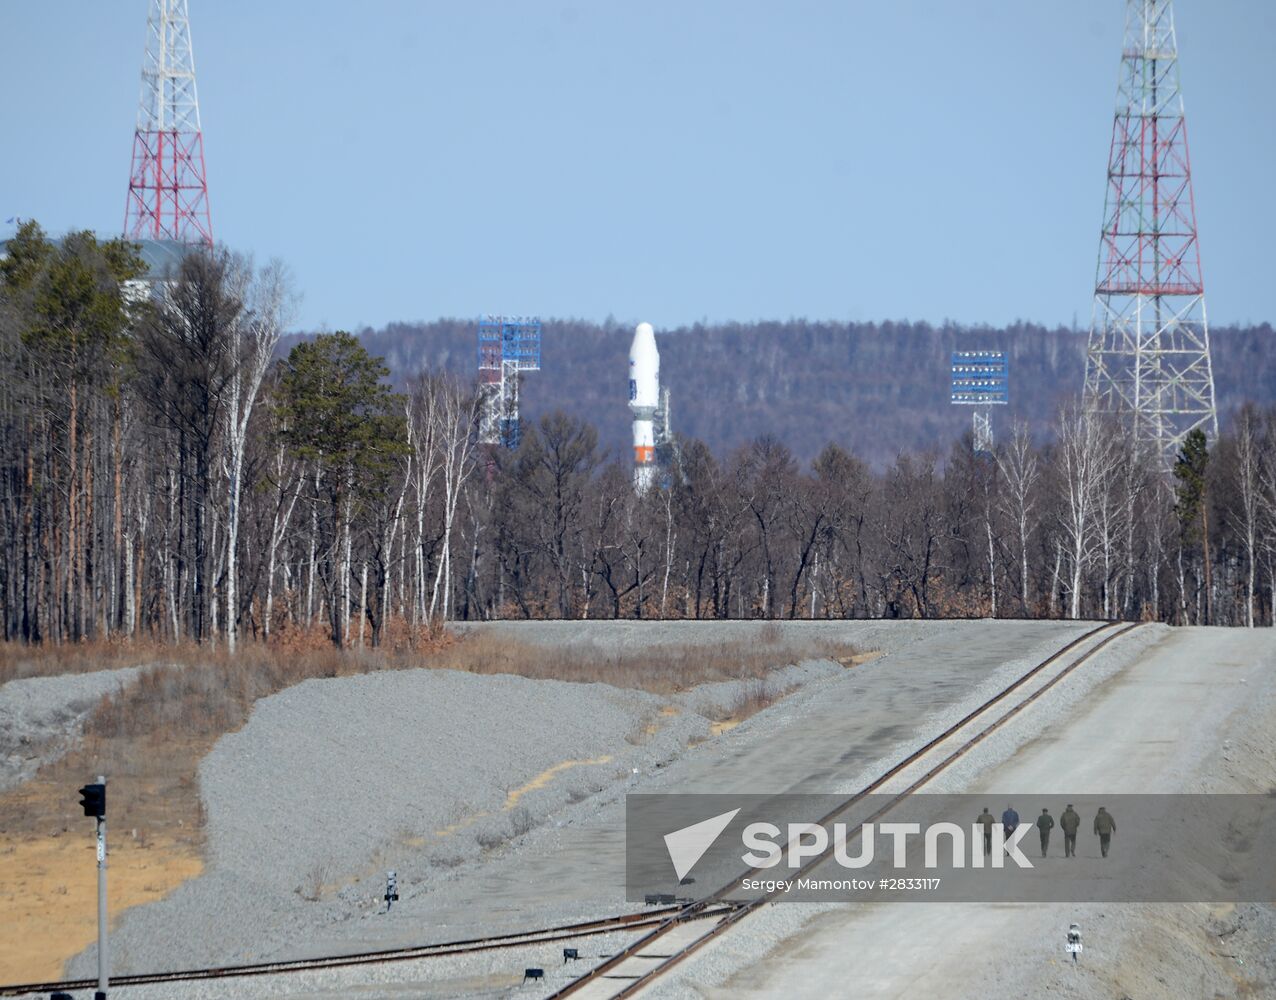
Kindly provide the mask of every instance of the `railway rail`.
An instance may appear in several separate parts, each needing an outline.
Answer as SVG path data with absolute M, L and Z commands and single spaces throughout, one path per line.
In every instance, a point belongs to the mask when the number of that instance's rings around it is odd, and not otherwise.
M 114 976 L 109 980 L 112 988 L 260 976 L 406 961 L 565 941 L 622 931 L 655 927 L 679 916 L 685 907 L 673 905 L 536 930 L 376 951 L 271 962 Z M 0 998 L 94 989 L 98 983 L 95 978 L 0 986 Z M 727 903 L 696 914 L 693 919 L 711 919 L 729 912 L 735 905 Z
M 1137 623 L 1106 622 L 1078 636 L 841 803 L 817 823 L 827 826 L 871 793 L 881 793 L 890 782 L 918 764 L 926 769 L 866 820 L 875 821 L 975 747 L 1112 642 L 1139 627 Z M 703 899 L 689 904 L 664 919 L 659 925 L 584 974 L 549 995 L 548 1000 L 576 996 L 605 997 L 609 1000 L 631 997 L 780 894 L 780 890 L 739 902 L 702 933 L 688 934 L 687 927 L 697 913 L 723 905 L 730 893 L 738 891 L 739 881 L 734 880 Z M 985 717 L 1018 691 L 1040 677 L 1043 682 L 985 725 Z M 832 846 L 795 872 L 794 878 L 805 876 L 830 858 Z M 1052 675 L 1049 669 L 1094 639 L 1098 640 Z M 647 953 L 657 944 L 664 945 L 656 953 Z

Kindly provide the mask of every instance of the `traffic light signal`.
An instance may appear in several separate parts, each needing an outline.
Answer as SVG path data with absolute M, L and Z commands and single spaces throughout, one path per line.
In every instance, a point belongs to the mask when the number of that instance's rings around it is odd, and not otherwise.
M 103 784 L 87 784 L 79 789 L 81 796 L 80 805 L 84 808 L 84 816 L 92 816 L 100 819 L 104 818 L 106 805 L 105 799 L 107 787 Z

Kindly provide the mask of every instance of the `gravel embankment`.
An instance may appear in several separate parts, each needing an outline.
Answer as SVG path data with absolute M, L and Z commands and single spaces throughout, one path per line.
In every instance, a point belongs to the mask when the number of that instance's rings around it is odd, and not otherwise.
M 706 685 L 668 700 L 612 687 L 422 670 L 308 682 L 259 703 L 245 729 L 221 740 L 200 771 L 210 833 L 210 870 L 163 901 L 126 914 L 113 942 L 114 966 L 122 971 L 218 964 L 398 943 L 375 927 L 400 928 L 402 942 L 465 937 L 474 927 L 437 925 L 431 914 L 465 900 L 475 877 L 499 885 L 525 878 L 528 858 L 556 856 L 572 830 L 583 826 L 622 829 L 625 793 L 677 788 L 689 775 L 713 775 L 714 762 L 787 738 L 812 710 L 834 696 L 853 713 L 861 688 L 900 689 L 890 702 L 904 747 L 981 697 L 967 690 L 954 705 L 924 671 L 899 675 L 889 655 L 849 671 L 828 662 L 806 662 L 773 673 L 767 686 L 799 690 L 722 737 L 704 742 L 710 721 L 755 682 Z M 1071 626 L 981 622 L 800 622 L 781 625 L 787 641 L 791 631 L 894 653 L 924 640 L 927 652 L 907 654 L 922 665 L 931 653 L 998 636 L 1016 652 L 980 685 L 991 688 L 1063 643 Z M 561 646 L 584 645 L 603 650 L 624 646 L 752 641 L 759 623 L 545 623 L 519 623 L 518 639 Z M 387 995 L 485 995 L 488 987 L 502 993 L 512 957 L 422 963 L 422 991 Z M 516 923 L 543 925 L 615 912 L 621 901 L 602 891 L 593 903 L 545 904 L 538 915 L 518 911 Z M 397 869 L 403 898 L 391 917 L 375 915 L 385 868 Z M 340 995 L 342 976 L 317 974 L 292 981 L 308 995 Z M 91 972 L 92 949 L 69 964 L 69 974 Z M 235 990 L 209 983 L 191 996 L 234 996 Z M 476 931 L 501 930 L 499 908 Z M 375 979 L 402 982 L 392 965 Z M 453 974 L 465 979 L 465 989 L 442 985 Z
M 115 693 L 134 681 L 142 668 L 131 667 L 114 670 L 12 680 L 0 686 L 0 794 L 28 780 L 41 766 L 61 758 L 78 740 L 86 717 L 105 695 Z
M 428 876 L 474 860 L 525 834 L 552 812 L 708 735 L 708 720 L 693 713 L 660 714 L 667 703 L 654 695 L 614 687 L 436 670 L 411 670 L 305 682 L 258 703 L 246 727 L 221 739 L 200 767 L 201 789 L 208 815 L 209 871 L 162 901 L 126 914 L 112 947 L 117 970 L 140 970 L 250 960 L 266 944 L 363 912 L 384 882 L 383 869 L 395 868 L 404 890 Z M 70 963 L 71 972 L 88 972 L 93 964 L 87 953 Z
M 200 767 L 201 791 L 207 814 L 209 864 L 205 874 L 162 901 L 127 913 L 113 944 L 113 965 L 122 971 L 247 961 L 306 940 L 314 931 L 372 915 L 388 869 L 397 870 L 404 905 L 505 855 L 508 844 L 554 838 L 544 825 L 587 821 L 605 802 L 615 804 L 645 776 L 657 772 L 710 733 L 710 724 L 759 682 L 726 682 L 703 686 L 669 699 L 603 684 L 582 684 L 435 670 L 409 670 L 306 682 L 258 703 L 244 729 L 221 739 Z M 761 638 L 762 622 L 523 622 L 461 627 L 514 631 L 519 640 L 603 651 L 689 643 L 710 646 Z M 802 622 L 780 624 L 780 649 L 797 633 L 853 643 L 862 649 L 899 648 L 946 626 L 941 623 Z M 831 661 L 808 661 L 775 671 L 763 683 L 770 692 L 801 688 L 796 698 L 845 672 Z M 91 949 L 68 963 L 68 972 L 92 971 Z

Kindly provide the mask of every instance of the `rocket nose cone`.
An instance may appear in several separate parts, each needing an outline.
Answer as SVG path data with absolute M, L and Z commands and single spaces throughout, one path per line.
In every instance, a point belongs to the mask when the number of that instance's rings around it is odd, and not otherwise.
M 635 331 L 630 350 L 631 356 L 641 355 L 657 355 L 657 350 L 653 326 L 649 323 L 644 322 L 638 324 Z

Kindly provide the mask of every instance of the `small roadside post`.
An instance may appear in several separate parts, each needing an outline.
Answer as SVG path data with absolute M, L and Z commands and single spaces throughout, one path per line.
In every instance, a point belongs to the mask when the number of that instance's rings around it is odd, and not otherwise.
M 399 899 L 397 884 L 397 875 L 395 871 L 387 871 L 387 882 L 384 897 L 386 905 L 386 914 L 390 911 L 393 902 Z
M 106 841 L 106 780 L 104 776 L 98 775 L 96 784 L 88 784 L 80 788 L 81 798 L 80 803 L 86 815 L 96 818 L 96 850 L 98 881 L 98 982 L 94 1000 L 107 1000 L 109 971 L 107 929 Z
M 1071 924 L 1067 934 L 1067 940 L 1066 951 L 1071 954 L 1074 965 L 1077 963 L 1079 955 L 1083 949 L 1081 930 L 1076 922 Z

